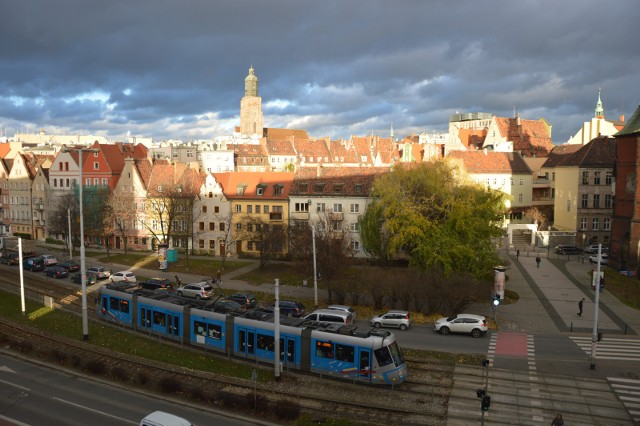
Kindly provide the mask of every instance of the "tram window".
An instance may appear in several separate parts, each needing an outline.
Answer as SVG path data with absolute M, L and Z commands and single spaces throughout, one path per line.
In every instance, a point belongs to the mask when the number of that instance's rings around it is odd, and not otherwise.
M 120 311 L 127 314 L 129 313 L 129 302 L 125 300 L 121 300 L 120 303 Z
M 197 335 L 206 336 L 207 324 L 199 321 L 194 321 L 194 333 Z
M 337 360 L 346 362 L 353 363 L 355 359 L 354 354 L 354 347 L 338 344 L 336 344 L 336 358 Z
M 329 358 L 333 359 L 333 347 L 332 343 L 328 342 L 317 341 L 316 344 L 316 356 L 322 358 Z
M 208 337 L 219 340 L 221 339 L 221 330 L 222 330 L 221 326 L 212 324 L 208 324 Z
M 110 310 L 113 311 L 120 311 L 120 299 L 114 298 L 112 297 L 110 300 Z
M 374 350 L 374 353 L 379 366 L 385 366 L 392 363 L 393 361 L 392 357 L 387 346 Z
M 107 297 L 103 297 L 102 304 L 103 310 L 107 311 L 106 310 L 108 306 L 108 299 Z
M 404 363 L 404 361 L 402 353 L 399 347 L 398 346 L 397 342 L 394 342 L 388 346 L 396 366 L 398 366 Z
M 155 325 L 164 326 L 166 323 L 166 315 L 163 313 L 154 311 L 153 314 L 153 324 Z
M 274 350 L 274 337 L 272 336 L 265 335 L 261 334 L 257 334 L 257 348 L 261 350 L 264 350 L 273 352 Z

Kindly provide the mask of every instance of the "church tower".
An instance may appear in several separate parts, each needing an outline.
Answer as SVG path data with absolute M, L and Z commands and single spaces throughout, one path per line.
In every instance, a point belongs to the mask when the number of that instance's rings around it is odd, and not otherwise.
M 598 95 L 598 99 L 595 111 L 595 117 L 604 119 L 604 110 L 600 94 L 601 94 L 601 90 L 599 88 Z
M 258 96 L 258 79 L 254 73 L 254 69 L 251 65 L 249 73 L 245 79 L 245 96 L 241 99 L 240 112 L 240 133 L 245 136 L 250 136 L 256 134 L 261 138 L 263 134 L 263 116 L 261 108 L 261 97 Z

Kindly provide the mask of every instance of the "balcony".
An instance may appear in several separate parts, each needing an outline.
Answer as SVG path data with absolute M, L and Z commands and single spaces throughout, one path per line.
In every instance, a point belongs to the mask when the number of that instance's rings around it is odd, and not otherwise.
M 344 217 L 342 212 L 331 212 L 329 215 L 330 220 L 333 221 L 341 221 L 345 218 Z
M 44 210 L 44 207 L 42 203 L 38 203 L 40 204 L 37 204 L 37 209 L 41 211 Z
M 554 203 L 554 198 L 550 197 L 542 197 L 544 196 L 537 197 L 533 196 L 535 197 L 532 197 L 532 205 L 535 206 L 553 205 Z
M 270 221 L 282 221 L 283 219 L 283 213 L 279 212 L 271 212 L 273 213 L 269 213 L 269 217 Z

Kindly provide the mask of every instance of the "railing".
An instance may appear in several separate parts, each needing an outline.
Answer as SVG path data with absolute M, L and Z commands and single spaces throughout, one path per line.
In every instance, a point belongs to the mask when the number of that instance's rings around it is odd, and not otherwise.
M 269 214 L 269 217 L 271 221 L 282 221 L 283 219 L 283 213 L 277 212 L 273 212 Z

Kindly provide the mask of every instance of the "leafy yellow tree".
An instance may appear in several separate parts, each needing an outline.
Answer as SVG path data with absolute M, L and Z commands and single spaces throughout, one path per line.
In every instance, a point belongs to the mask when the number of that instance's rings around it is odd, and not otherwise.
M 470 273 L 475 276 L 486 276 L 499 261 L 491 240 L 501 235 L 501 227 L 504 211 L 504 195 L 500 192 L 491 190 L 465 180 L 459 170 L 445 161 L 437 161 L 410 167 L 398 167 L 392 172 L 382 176 L 375 181 L 372 194 L 374 201 L 365 214 L 379 215 L 380 233 L 386 236 L 390 256 L 397 256 L 401 253 L 408 255 L 411 263 L 423 270 L 442 270 L 446 276 L 455 271 Z M 365 239 L 361 242 L 370 249 L 370 242 Z

